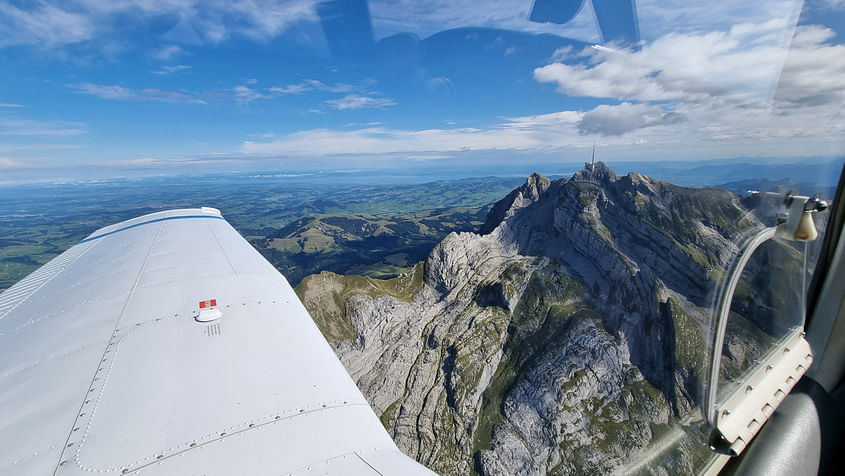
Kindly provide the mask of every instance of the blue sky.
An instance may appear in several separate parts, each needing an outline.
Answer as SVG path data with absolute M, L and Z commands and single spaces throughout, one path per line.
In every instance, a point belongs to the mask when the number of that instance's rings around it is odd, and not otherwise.
M 341 5 L 308 1 L 74 0 L 0 2 L 0 173 L 9 179 L 66 173 L 125 174 L 241 170 L 488 165 L 493 173 L 497 164 L 575 162 L 586 158 L 594 140 L 608 160 L 673 160 L 742 157 L 841 156 L 844 148 L 845 48 L 839 35 L 845 17 L 843 0 L 747 2 L 640 1 L 635 4 L 637 39 L 600 23 L 625 21 L 625 15 L 594 8 L 591 0 L 584 1 L 563 24 L 531 20 L 532 8 L 573 4 L 548 0 L 474 2 L 467 0 L 345 2 Z

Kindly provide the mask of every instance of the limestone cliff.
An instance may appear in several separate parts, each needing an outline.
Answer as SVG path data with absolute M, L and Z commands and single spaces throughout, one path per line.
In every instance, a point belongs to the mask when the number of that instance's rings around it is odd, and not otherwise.
M 709 329 L 709 307 L 715 280 L 736 251 L 735 241 L 760 224 L 731 192 L 714 189 L 687 189 L 638 174 L 619 176 L 601 163 L 579 172 L 570 179 L 551 181 L 537 173 L 493 207 L 479 233 L 449 234 L 414 271 L 389 282 L 324 273 L 306 278 L 297 291 L 401 449 L 429 467 L 444 474 L 564 474 L 619 471 L 690 472 L 707 456 L 699 417 L 693 409 L 700 399 Z

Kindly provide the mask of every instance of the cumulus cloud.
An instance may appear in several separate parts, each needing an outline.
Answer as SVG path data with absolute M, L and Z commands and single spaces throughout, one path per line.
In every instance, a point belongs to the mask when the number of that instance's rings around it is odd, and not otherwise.
M 156 88 L 146 88 L 137 90 L 118 85 L 103 85 L 88 82 L 82 83 L 69 84 L 68 87 L 75 89 L 78 93 L 92 95 L 105 99 L 118 100 L 153 101 L 199 104 L 207 104 L 206 101 L 191 93 L 176 91 L 164 90 Z
M 618 105 L 601 105 L 590 111 L 586 112 L 578 123 L 578 129 L 581 133 L 590 134 L 599 134 L 604 136 L 613 135 L 620 135 L 643 128 L 678 124 L 687 120 L 685 115 L 675 112 L 665 112 L 661 107 L 642 104 L 633 104 L 625 102 Z
M 578 123 L 579 133 L 618 136 L 653 128 L 655 134 L 664 129 L 693 141 L 775 141 L 787 138 L 812 137 L 827 140 L 845 133 L 845 121 L 841 107 L 845 99 L 845 45 L 830 43 L 836 37 L 830 29 L 819 26 L 802 26 L 793 30 L 785 17 L 758 23 L 737 24 L 724 31 L 666 34 L 636 51 L 616 50 L 605 48 L 586 48 L 579 52 L 561 51 L 555 54 L 556 62 L 534 69 L 534 78 L 540 82 L 554 84 L 559 92 L 568 96 L 587 97 L 613 102 L 586 112 Z
M 392 99 L 375 95 L 368 95 L 351 94 L 339 99 L 329 100 L 324 103 L 330 107 L 337 110 L 345 110 L 369 108 L 382 108 L 392 106 L 396 104 Z
M 777 79 L 786 58 L 791 31 L 786 20 L 778 19 L 759 24 L 735 24 L 730 30 L 690 34 L 670 33 L 644 46 L 638 51 L 620 51 L 603 48 L 586 48 L 579 54 L 585 59 L 573 64 L 557 62 L 535 69 L 534 76 L 537 81 L 555 84 L 558 91 L 569 96 L 595 97 L 632 101 L 723 101 L 727 99 L 742 101 L 771 99 Z M 815 42 L 814 48 L 821 46 Z

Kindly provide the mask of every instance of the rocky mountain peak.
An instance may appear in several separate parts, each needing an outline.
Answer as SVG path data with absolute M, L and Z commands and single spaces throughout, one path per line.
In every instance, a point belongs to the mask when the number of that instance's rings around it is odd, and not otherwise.
M 550 179 L 536 172 L 527 178 L 525 183 L 511 192 L 504 198 L 493 205 L 489 212 L 486 220 L 479 232 L 481 234 L 488 234 L 500 224 L 505 217 L 512 215 L 518 209 L 540 200 L 549 188 L 551 183 Z
M 585 164 L 585 168 L 575 173 L 571 180 L 576 181 L 589 182 L 593 182 L 598 184 L 602 184 L 615 182 L 619 179 L 619 175 L 612 170 L 603 161 L 599 161 L 592 164 L 589 163 Z
M 401 448 L 443 474 L 481 474 L 610 473 L 658 438 L 657 427 L 685 419 L 700 397 L 710 298 L 720 271 L 736 251 L 735 239 L 758 224 L 732 193 L 722 190 L 685 188 L 636 173 L 620 176 L 600 161 L 568 179 L 551 180 L 536 173 L 492 207 L 479 233 L 452 233 L 437 245 L 413 277 L 398 278 L 396 286 L 419 291 L 404 299 L 373 291 L 342 295 L 329 285 L 304 280 L 305 291 L 326 294 L 324 302 L 334 302 L 346 321 L 333 327 L 357 336 L 333 345 Z M 657 473 L 692 473 L 693 452 L 707 445 L 697 439 L 695 444 L 654 460 Z M 330 321 L 325 304 L 308 309 Z

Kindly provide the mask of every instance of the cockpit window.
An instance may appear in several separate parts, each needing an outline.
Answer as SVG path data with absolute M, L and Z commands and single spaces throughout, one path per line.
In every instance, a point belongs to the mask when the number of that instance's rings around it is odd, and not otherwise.
M 662 0 L 238 1 L 0 2 L 0 289 L 9 287 L 96 228 L 150 211 L 201 204 L 216 207 L 287 277 L 401 449 L 437 472 L 459 474 L 697 472 L 748 443 L 754 416 L 738 432 L 719 426 L 743 404 L 737 396 L 753 386 L 784 348 L 796 349 L 804 323 L 805 296 L 822 238 L 806 241 L 810 226 L 824 237 L 827 212 L 843 163 L 845 79 L 845 3 L 839 0 L 750 2 Z

